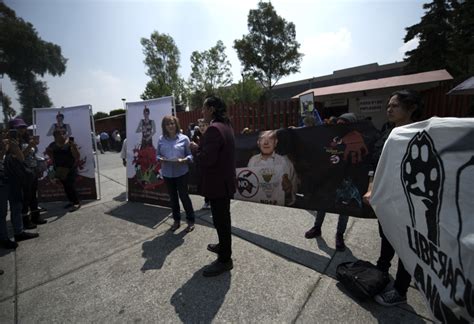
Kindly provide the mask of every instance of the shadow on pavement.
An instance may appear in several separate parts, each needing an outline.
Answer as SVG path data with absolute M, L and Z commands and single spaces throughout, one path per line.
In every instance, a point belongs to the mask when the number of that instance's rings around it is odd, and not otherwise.
M 323 274 L 331 260 L 331 258 L 314 253 L 280 241 L 270 238 L 235 227 L 232 227 L 232 234 L 244 239 L 271 252 L 276 254 L 312 269 Z
M 168 255 L 174 250 L 184 243 L 184 237 L 187 233 L 184 231 L 182 231 L 177 234 L 175 234 L 168 229 L 166 232 L 150 241 L 144 242 L 142 246 L 142 257 L 146 259 L 146 260 L 141 269 L 142 273 L 148 270 L 157 269 L 161 269 Z
M 202 276 L 203 267 L 193 274 L 193 276 L 180 288 L 173 294 L 170 301 L 179 317 L 183 323 L 208 323 L 212 322 L 223 303 L 226 295 L 230 288 L 231 280 L 231 272 L 226 272 L 216 277 L 210 278 L 206 278 Z
M 145 226 L 151 228 L 155 228 L 165 220 L 166 220 L 169 215 L 171 210 L 168 208 L 158 206 L 146 205 L 142 203 L 128 202 L 106 212 L 106 214 L 140 225 Z

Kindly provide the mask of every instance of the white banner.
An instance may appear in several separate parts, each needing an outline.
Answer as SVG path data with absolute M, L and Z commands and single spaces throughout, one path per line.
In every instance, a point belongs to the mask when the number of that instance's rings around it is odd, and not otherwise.
M 83 105 L 72 107 L 34 109 L 36 127 L 35 134 L 39 136 L 38 155 L 43 156 L 47 147 L 54 141 L 53 133 L 57 128 L 66 131 L 68 137 L 73 137 L 74 142 L 77 144 L 80 154 L 80 160 L 77 167 L 78 176 L 76 181 L 78 192 L 82 199 L 97 199 L 95 183 L 95 164 L 92 144 L 91 111 L 90 105 Z M 55 200 L 62 199 L 62 186 L 54 181 L 54 171 L 50 160 L 48 163 L 48 168 L 39 181 L 39 195 L 42 200 Z
M 173 97 L 164 97 L 157 99 L 130 103 L 126 103 L 127 147 L 127 164 L 128 196 L 130 201 L 140 201 L 148 203 L 157 203 L 161 200 L 166 202 L 169 198 L 167 192 L 162 190 L 164 186 L 163 179 L 160 172 L 160 165 L 156 158 L 156 150 L 159 138 L 162 133 L 161 123 L 164 116 L 173 114 L 174 108 L 174 102 Z
M 461 322 L 470 323 L 474 322 L 474 292 L 473 288 L 474 276 L 474 118 L 432 118 L 428 120 L 394 129 L 386 143 L 375 174 L 373 195 L 371 202 L 385 234 L 395 249 L 435 318 L 441 322 L 450 323 Z

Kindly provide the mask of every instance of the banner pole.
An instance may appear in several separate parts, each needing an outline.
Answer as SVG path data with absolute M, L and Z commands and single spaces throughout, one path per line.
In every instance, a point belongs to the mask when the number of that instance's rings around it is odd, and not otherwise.
M 98 185 L 98 198 L 96 199 L 100 200 L 101 198 L 101 190 L 100 171 L 100 167 L 98 155 L 98 151 L 96 137 L 97 135 L 95 129 L 95 124 L 92 112 L 92 107 L 93 106 L 89 105 L 89 109 L 90 121 L 91 121 L 94 138 L 93 141 L 94 149 L 96 153 L 95 156 L 96 164 L 96 168 L 95 172 L 97 173 Z

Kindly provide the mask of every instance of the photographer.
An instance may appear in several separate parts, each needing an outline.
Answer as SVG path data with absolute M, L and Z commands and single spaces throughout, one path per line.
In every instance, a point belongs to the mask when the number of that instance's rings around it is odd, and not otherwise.
M 18 130 L 16 139 L 23 154 L 24 158 L 24 163 L 28 177 L 28 183 L 23 189 L 23 203 L 22 214 L 24 227 L 27 229 L 34 229 L 37 225 L 46 223 L 47 222 L 40 217 L 40 210 L 38 206 L 37 192 L 38 188 L 38 163 L 36 158 L 37 146 L 39 143 L 39 136 L 30 136 L 27 129 L 27 124 L 20 118 L 16 118 L 10 122 L 10 128 Z
M 8 139 L 4 132 L 1 137 L 0 146 L 0 247 L 8 249 L 14 249 L 18 246 L 17 242 L 38 237 L 38 233 L 28 233 L 23 230 L 23 224 L 21 216 L 22 202 L 22 188 L 25 184 L 26 174 L 25 169 L 23 164 L 24 158 L 23 154 L 16 140 L 16 129 L 9 130 Z M 15 241 L 11 241 L 8 236 L 8 232 L 6 220 L 7 214 L 7 201 L 10 205 L 11 220 L 13 226 Z

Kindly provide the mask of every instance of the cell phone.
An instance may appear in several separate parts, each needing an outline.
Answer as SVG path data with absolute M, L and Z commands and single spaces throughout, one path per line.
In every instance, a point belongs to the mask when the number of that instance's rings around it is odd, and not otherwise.
M 69 137 L 69 141 L 72 142 L 74 142 L 74 137 Z
M 17 137 L 17 130 L 15 129 L 10 129 L 8 133 L 8 137 L 11 139 L 16 139 Z

